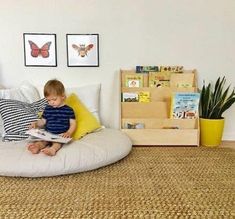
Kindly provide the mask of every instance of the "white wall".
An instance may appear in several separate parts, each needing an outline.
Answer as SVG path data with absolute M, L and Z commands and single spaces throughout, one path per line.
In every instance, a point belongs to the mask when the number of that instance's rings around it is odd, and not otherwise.
M 7 86 L 16 86 L 24 80 L 28 80 L 37 85 L 42 85 L 49 79 L 55 77 L 62 80 L 66 86 L 73 86 L 96 82 L 102 82 L 101 105 L 101 114 L 103 123 L 107 126 L 117 128 L 119 123 L 118 90 L 118 72 L 120 68 L 133 68 L 137 65 L 183 65 L 187 69 L 197 68 L 199 75 L 199 85 L 203 84 L 201 80 L 213 81 L 219 76 L 225 75 L 228 81 L 234 86 L 235 82 L 234 72 L 235 66 L 235 12 L 235 0 L 176 0 L 92 0 L 42 0 L 38 1 L 26 0 L 0 0 L 0 84 Z M 53 33 L 57 34 L 57 47 L 58 67 L 24 67 L 23 36 L 24 32 Z M 66 54 L 66 33 L 100 33 L 100 67 L 67 67 Z M 223 138 L 229 140 L 235 140 L 235 106 L 225 113 L 226 119 L 225 129 Z

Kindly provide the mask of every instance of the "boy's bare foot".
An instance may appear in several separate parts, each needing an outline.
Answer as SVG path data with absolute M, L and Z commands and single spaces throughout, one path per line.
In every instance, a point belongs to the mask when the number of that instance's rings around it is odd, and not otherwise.
M 55 148 L 51 147 L 47 147 L 43 149 L 40 151 L 49 156 L 55 156 L 55 155 L 57 151 Z
M 47 147 L 42 149 L 41 151 L 45 154 L 49 156 L 55 156 L 57 152 L 62 146 L 62 144 L 60 143 L 55 142 L 50 146 L 52 147 Z
M 28 145 L 28 150 L 32 152 L 30 153 L 37 154 L 39 153 L 41 149 L 39 144 L 35 143 L 32 143 Z
M 33 142 L 29 144 L 28 145 L 28 150 L 32 152 L 30 153 L 37 154 L 41 151 L 41 149 L 45 148 L 48 144 L 48 142 L 44 141 L 36 141 L 38 142 Z

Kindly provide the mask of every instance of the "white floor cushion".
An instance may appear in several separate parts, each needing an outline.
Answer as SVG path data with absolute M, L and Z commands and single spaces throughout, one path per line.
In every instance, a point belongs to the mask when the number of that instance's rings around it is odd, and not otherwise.
M 0 175 L 5 176 L 37 177 L 52 176 L 68 174 L 92 170 L 115 162 L 125 157 L 131 151 L 132 145 L 131 141 L 125 134 L 118 130 L 110 129 L 103 129 L 101 131 L 89 134 L 84 137 L 80 140 L 71 142 L 70 144 L 65 145 L 57 152 L 56 156 L 50 157 L 42 153 L 34 155 L 26 149 L 27 141 L 13 142 L 0 142 Z

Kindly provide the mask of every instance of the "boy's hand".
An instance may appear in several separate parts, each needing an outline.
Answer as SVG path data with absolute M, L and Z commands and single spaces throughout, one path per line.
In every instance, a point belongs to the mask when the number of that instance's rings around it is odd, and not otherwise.
M 67 131 L 67 132 L 60 134 L 62 137 L 67 138 L 71 138 L 71 133 Z
M 37 122 L 33 122 L 29 125 L 29 129 L 36 129 L 37 127 Z

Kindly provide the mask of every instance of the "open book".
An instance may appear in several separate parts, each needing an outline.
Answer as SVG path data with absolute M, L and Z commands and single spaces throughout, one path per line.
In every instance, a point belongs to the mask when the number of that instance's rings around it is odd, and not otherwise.
M 34 141 L 43 140 L 47 141 L 52 142 L 67 143 L 73 139 L 71 138 L 65 138 L 59 135 L 55 134 L 53 134 L 42 129 L 31 129 L 27 131 L 26 130 L 26 134 L 29 134 L 31 136 L 30 140 Z

